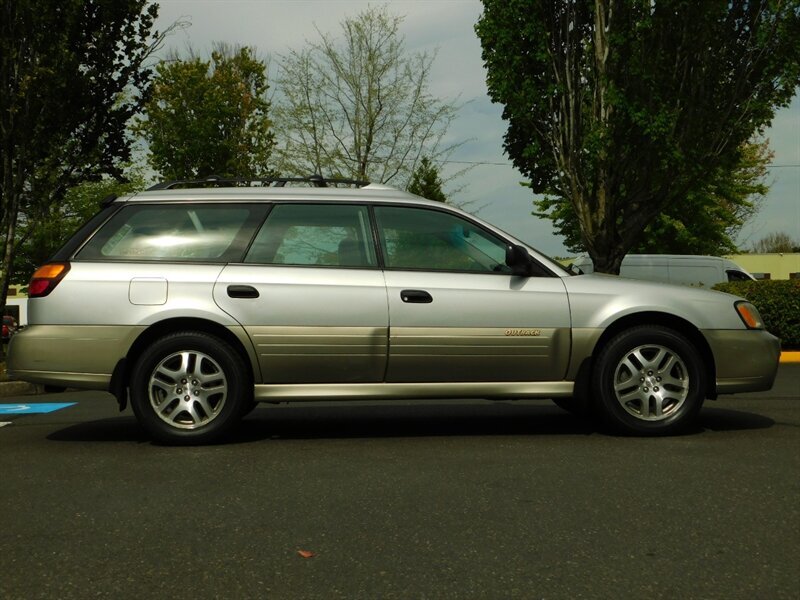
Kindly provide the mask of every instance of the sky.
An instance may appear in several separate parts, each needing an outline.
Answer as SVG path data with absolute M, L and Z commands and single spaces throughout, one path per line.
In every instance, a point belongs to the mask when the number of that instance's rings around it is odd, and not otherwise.
M 519 184 L 525 179 L 511 164 L 501 148 L 506 124 L 501 118 L 502 106 L 492 103 L 487 94 L 480 44 L 473 28 L 483 10 L 480 0 L 392 0 L 387 3 L 391 12 L 405 18 L 400 28 L 408 52 L 437 52 L 430 80 L 430 92 L 439 98 L 453 100 L 462 106 L 448 133 L 452 141 L 467 141 L 452 155 L 452 169 L 459 170 L 469 163 L 476 163 L 454 186 L 462 188 L 451 200 L 541 251 L 554 256 L 570 256 L 559 237 L 552 232 L 551 221 L 532 216 L 534 195 Z M 190 47 L 200 54 L 208 53 L 215 42 L 252 46 L 269 62 L 273 73 L 280 56 L 318 39 L 318 30 L 338 37 L 342 21 L 377 3 L 358 0 L 158 0 L 161 12 L 155 28 L 163 30 L 177 20 L 186 21 L 188 25 L 169 36 L 161 53 L 165 57 L 169 51 L 183 51 Z M 785 232 L 800 243 L 800 97 L 796 96 L 790 106 L 777 112 L 771 128 L 765 133 L 775 154 L 767 179 L 771 188 L 757 217 L 744 227 L 737 242 L 744 249 L 770 233 Z

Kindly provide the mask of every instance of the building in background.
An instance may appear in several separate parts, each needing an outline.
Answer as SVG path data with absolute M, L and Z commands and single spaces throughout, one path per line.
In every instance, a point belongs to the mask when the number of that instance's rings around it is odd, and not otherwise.
M 771 279 L 775 280 L 800 279 L 800 253 L 776 253 L 772 254 L 738 254 L 725 257 L 733 261 L 752 274 L 758 279 Z

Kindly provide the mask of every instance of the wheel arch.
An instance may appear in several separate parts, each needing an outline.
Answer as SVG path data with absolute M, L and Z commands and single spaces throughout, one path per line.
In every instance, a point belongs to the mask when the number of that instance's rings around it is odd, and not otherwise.
M 707 382 L 706 397 L 716 399 L 716 367 L 712 351 L 707 341 L 699 329 L 689 321 L 671 314 L 653 311 L 649 311 L 625 315 L 606 327 L 593 346 L 590 356 L 584 360 L 579 369 L 576 384 L 581 386 L 581 389 L 588 389 L 588 381 L 582 381 L 591 376 L 592 368 L 599 353 L 609 341 L 623 331 L 639 326 L 656 325 L 671 329 L 686 337 L 689 341 L 698 351 L 705 367 Z
M 254 352 L 248 350 L 249 341 L 243 330 L 240 337 L 229 328 L 209 320 L 189 317 L 177 317 L 168 319 L 154 323 L 145 329 L 134 341 L 124 358 L 120 359 L 114 369 L 110 385 L 110 391 L 116 398 L 122 411 L 127 405 L 131 371 L 136 361 L 145 349 L 158 339 L 166 335 L 180 331 L 198 331 L 215 336 L 225 341 L 237 352 L 251 379 L 254 383 L 259 372 Z

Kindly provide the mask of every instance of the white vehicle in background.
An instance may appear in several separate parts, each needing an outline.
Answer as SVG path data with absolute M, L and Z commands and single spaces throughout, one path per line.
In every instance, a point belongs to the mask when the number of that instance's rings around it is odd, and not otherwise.
M 698 287 L 710 288 L 719 283 L 731 281 L 745 281 L 754 280 L 753 276 L 731 260 L 720 257 L 693 255 L 645 254 L 629 254 L 623 260 L 620 271 L 620 276 L 635 279 L 654 281 Z M 594 272 L 592 260 L 588 257 L 580 257 L 572 263 L 573 272 L 587 274 Z

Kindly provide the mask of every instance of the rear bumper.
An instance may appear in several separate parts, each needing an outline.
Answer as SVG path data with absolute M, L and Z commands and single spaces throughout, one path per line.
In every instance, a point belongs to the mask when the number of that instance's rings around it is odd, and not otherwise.
M 108 390 L 114 368 L 120 359 L 124 358 L 136 338 L 144 328 L 136 326 L 31 325 L 13 336 L 8 350 L 7 367 L 10 378 L 36 383 L 90 389 Z
M 747 392 L 766 391 L 772 388 L 778 369 L 780 358 L 780 342 L 778 338 L 763 330 L 708 330 L 702 331 L 708 342 L 714 357 L 716 370 L 716 394 L 729 394 Z

